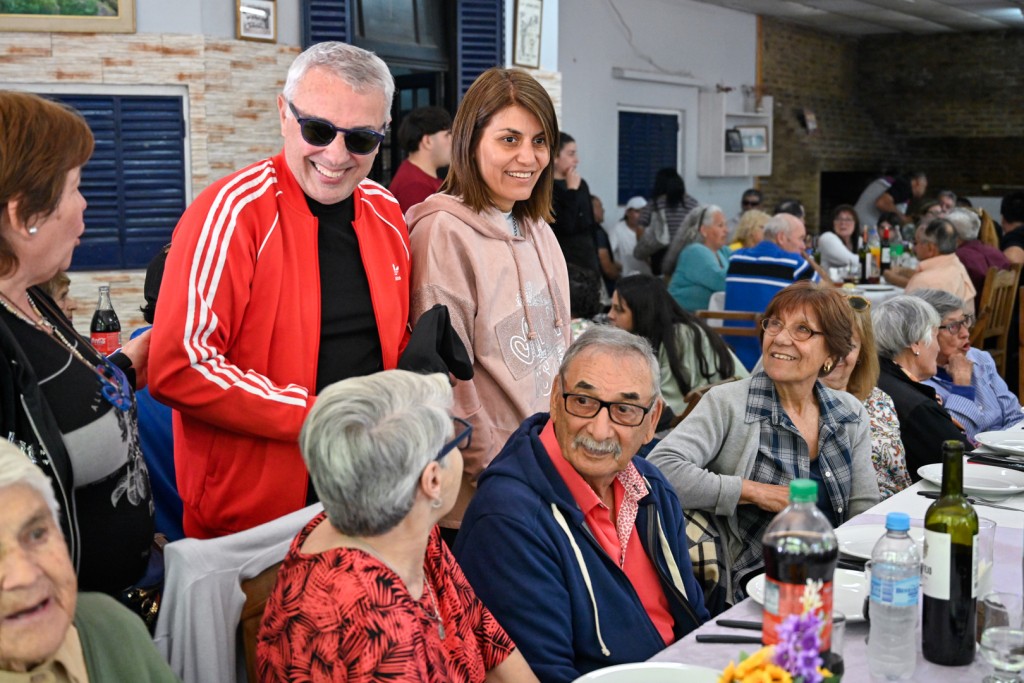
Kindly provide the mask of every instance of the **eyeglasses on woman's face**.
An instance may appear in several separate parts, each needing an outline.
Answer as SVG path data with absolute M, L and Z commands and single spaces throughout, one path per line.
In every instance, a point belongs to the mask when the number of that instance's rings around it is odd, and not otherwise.
M 961 319 L 937 326 L 939 330 L 944 330 L 952 335 L 957 335 L 964 328 L 969 330 L 973 325 L 975 321 L 974 316 L 970 315 L 966 315 Z
M 798 341 L 805 341 L 816 335 L 823 335 L 823 332 L 815 330 L 804 324 L 800 323 L 787 327 L 784 322 L 776 318 L 765 318 L 761 320 L 761 326 L 767 335 L 776 336 L 786 329 L 792 339 Z
M 464 450 L 470 448 L 473 429 L 473 426 L 467 421 L 458 417 L 453 417 L 454 429 L 454 437 L 443 446 L 435 457 L 435 460 L 440 460 L 445 457 L 448 453 L 457 448 Z

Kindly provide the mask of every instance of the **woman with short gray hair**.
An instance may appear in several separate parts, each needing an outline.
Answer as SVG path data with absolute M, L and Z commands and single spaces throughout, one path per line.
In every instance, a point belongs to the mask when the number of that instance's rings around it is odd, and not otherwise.
M 725 278 L 731 252 L 728 246 L 728 228 L 724 212 L 716 204 L 697 207 L 688 215 L 669 248 L 663 267 L 663 273 L 671 278 L 669 282 L 669 292 L 681 307 L 689 311 L 707 309 L 710 297 L 713 293 L 725 290 Z
M 915 296 L 901 295 L 886 300 L 872 309 L 872 319 L 880 365 L 879 388 L 891 397 L 895 406 L 906 455 L 907 468 L 913 481 L 921 480 L 916 471 L 923 465 L 940 462 L 943 440 L 961 440 L 969 450 L 970 445 L 963 432 L 936 398 L 935 389 L 923 383 L 936 374 L 939 349 L 937 334 L 940 317 L 934 308 Z
M 257 642 L 257 665 L 260 680 L 289 680 L 314 668 L 326 679 L 352 672 L 374 679 L 386 669 L 396 680 L 463 681 L 536 681 L 520 652 L 476 596 L 440 536 L 437 523 L 455 504 L 462 476 L 462 449 L 469 445 L 473 429 L 466 420 L 451 417 L 452 390 L 447 377 L 393 370 L 336 382 L 320 393 L 300 432 L 300 448 L 314 487 L 325 509 L 297 535 L 281 567 L 262 620 Z
M 963 301 L 952 293 L 936 289 L 919 289 L 911 294 L 922 299 L 936 310 L 941 319 L 937 334 L 939 350 L 937 358 L 938 369 L 935 375 L 924 382 L 935 389 L 944 407 L 963 428 L 968 438 L 973 442 L 977 434 L 989 431 L 1003 431 L 1024 420 L 1019 400 L 1009 389 L 1005 381 L 999 374 L 993 358 L 989 352 L 970 346 L 970 329 L 974 321 L 972 316 L 965 314 Z

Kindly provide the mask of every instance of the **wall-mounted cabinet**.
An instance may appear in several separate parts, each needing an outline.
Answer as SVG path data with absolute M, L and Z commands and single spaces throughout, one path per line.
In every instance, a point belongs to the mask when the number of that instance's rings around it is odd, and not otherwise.
M 726 93 L 699 93 L 698 125 L 698 175 L 711 177 L 771 176 L 773 135 L 772 117 L 773 97 L 764 96 L 761 101 L 761 112 L 743 112 L 730 108 Z M 727 144 L 727 131 L 736 131 L 744 144 L 744 151 L 726 151 L 735 147 Z

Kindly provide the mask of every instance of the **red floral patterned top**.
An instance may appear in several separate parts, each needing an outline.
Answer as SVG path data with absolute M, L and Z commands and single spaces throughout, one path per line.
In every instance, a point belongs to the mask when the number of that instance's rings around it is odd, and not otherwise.
M 338 548 L 310 556 L 299 552 L 308 535 L 327 516 L 322 512 L 297 535 L 282 565 L 262 619 L 257 642 L 257 669 L 259 681 L 355 681 L 419 681 L 428 683 L 484 681 L 486 672 L 503 662 L 515 645 L 475 594 L 448 548 L 441 541 L 437 527 L 432 531 L 426 548 L 425 573 L 438 603 L 445 636 L 442 641 L 429 591 L 425 590 L 420 600 L 414 601 L 397 575 L 377 558 L 356 548 Z

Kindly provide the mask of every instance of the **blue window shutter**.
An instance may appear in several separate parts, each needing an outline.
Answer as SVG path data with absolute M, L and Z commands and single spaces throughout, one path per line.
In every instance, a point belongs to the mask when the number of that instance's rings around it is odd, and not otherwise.
M 670 115 L 620 111 L 619 116 L 618 164 L 618 205 L 625 205 L 629 198 L 637 195 L 646 197 L 650 194 L 657 170 L 666 167 L 677 168 L 679 123 L 676 115 Z
M 302 0 L 303 45 L 304 49 L 316 43 L 327 41 L 351 42 L 349 24 L 348 0 Z
M 77 270 L 103 268 L 143 268 L 169 238 L 186 205 L 184 154 L 183 98 L 159 96 L 55 95 L 58 99 L 77 109 L 89 123 L 96 141 L 93 156 L 83 169 L 81 191 L 87 202 L 85 216 L 86 230 L 75 253 L 73 268 Z
M 502 0 L 459 0 L 458 5 L 458 33 L 457 37 L 458 53 L 458 91 L 460 99 L 480 74 L 487 69 L 504 64 L 504 4 Z

